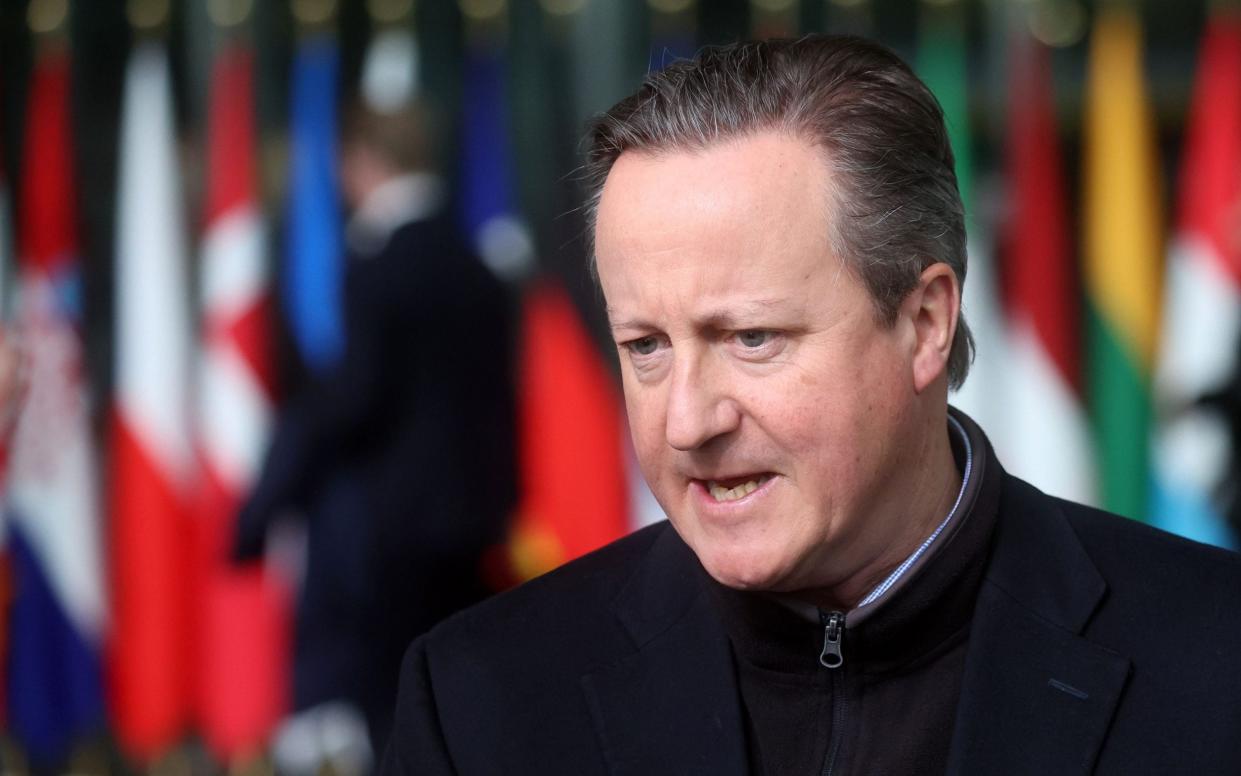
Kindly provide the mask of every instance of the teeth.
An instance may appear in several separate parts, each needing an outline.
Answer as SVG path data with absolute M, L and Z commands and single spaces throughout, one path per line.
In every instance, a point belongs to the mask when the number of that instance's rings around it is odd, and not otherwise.
M 753 492 L 770 478 L 767 474 L 756 479 L 748 481 L 730 488 L 726 488 L 715 481 L 709 481 L 707 485 L 710 495 L 718 502 L 737 500 Z

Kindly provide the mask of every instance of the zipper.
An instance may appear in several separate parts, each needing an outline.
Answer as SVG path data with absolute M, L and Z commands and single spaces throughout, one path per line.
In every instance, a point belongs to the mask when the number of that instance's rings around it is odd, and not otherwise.
M 845 615 L 840 612 L 834 612 L 828 613 L 820 612 L 821 621 L 824 627 L 824 644 L 819 660 L 824 667 L 831 669 L 836 669 L 842 667 L 844 661 L 841 646 L 845 619 Z
M 824 643 L 819 659 L 821 665 L 830 670 L 832 705 L 832 732 L 822 770 L 822 776 L 831 776 L 843 737 L 843 728 L 846 703 L 842 645 L 845 622 L 845 615 L 840 612 L 827 613 L 820 611 L 820 618 L 824 628 Z

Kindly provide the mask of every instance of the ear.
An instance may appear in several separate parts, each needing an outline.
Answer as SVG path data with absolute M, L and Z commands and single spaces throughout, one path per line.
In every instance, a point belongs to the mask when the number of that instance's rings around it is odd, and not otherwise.
M 917 286 L 902 305 L 912 321 L 915 338 L 912 365 L 915 392 L 921 393 L 945 374 L 960 311 L 960 291 L 955 273 L 946 263 L 938 262 L 926 268 L 921 275 Z

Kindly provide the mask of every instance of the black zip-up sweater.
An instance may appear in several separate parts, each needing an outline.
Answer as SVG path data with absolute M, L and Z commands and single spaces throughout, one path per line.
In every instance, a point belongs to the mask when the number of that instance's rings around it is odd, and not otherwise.
M 714 585 L 718 604 L 730 636 L 746 718 L 751 771 L 757 776 L 792 774 L 932 774 L 946 771 L 974 604 L 986 562 L 997 513 L 1001 471 L 983 434 L 969 418 L 954 412 L 970 440 L 974 461 L 955 515 L 921 559 L 883 597 L 868 606 L 848 612 L 817 612 L 817 620 L 763 594 L 745 593 Z M 964 448 L 954 433 L 953 447 L 960 470 L 964 465 Z

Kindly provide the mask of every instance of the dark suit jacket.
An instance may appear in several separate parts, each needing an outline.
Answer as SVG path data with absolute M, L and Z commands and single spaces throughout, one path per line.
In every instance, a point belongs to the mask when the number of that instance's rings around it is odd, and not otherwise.
M 295 700 L 299 707 L 342 698 L 359 700 L 386 729 L 402 653 L 410 640 L 443 618 L 489 593 L 479 574 L 480 558 L 488 547 L 502 540 L 516 489 L 510 310 L 506 290 L 464 245 L 446 217 L 401 224 L 371 255 L 349 257 L 345 286 L 346 348 L 340 363 L 295 396 L 282 413 L 260 478 L 240 517 L 236 553 L 243 557 L 260 552 L 269 521 L 283 510 L 299 506 L 308 517 L 308 575 L 299 607 Z
M 1241 774 L 1241 559 L 1099 511 L 1052 498 L 1005 474 L 990 562 L 976 604 L 949 765 L 952 774 Z M 713 608 L 700 564 L 666 522 L 649 528 L 448 621 L 413 644 L 405 659 L 395 726 L 383 766 L 384 774 L 745 774 L 747 767 L 745 729 L 728 640 Z

